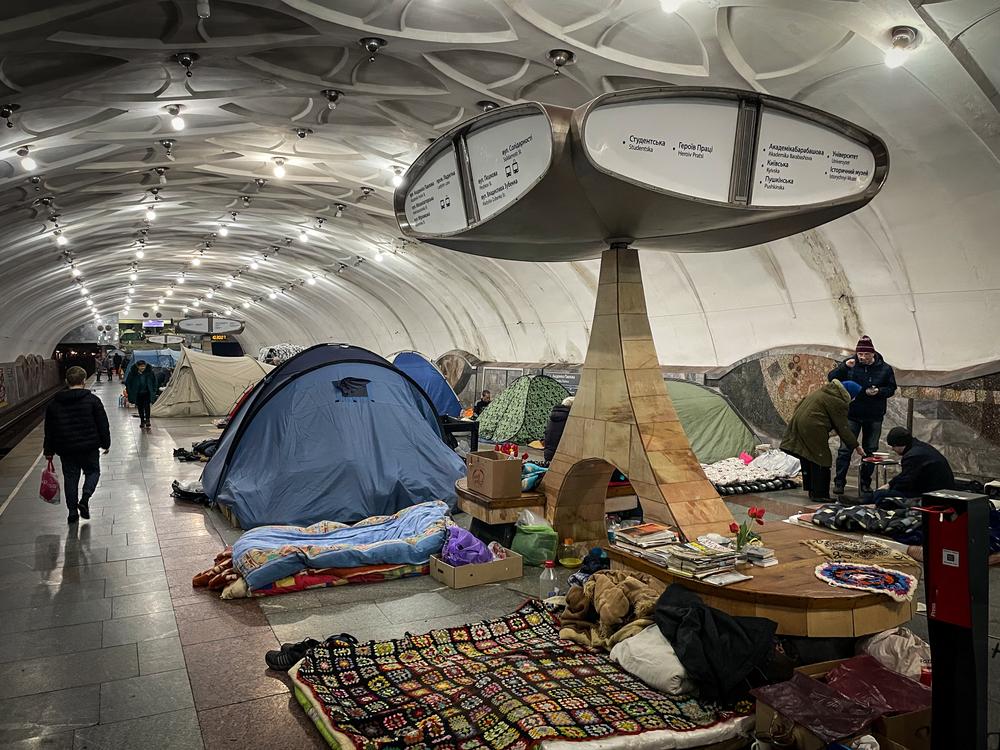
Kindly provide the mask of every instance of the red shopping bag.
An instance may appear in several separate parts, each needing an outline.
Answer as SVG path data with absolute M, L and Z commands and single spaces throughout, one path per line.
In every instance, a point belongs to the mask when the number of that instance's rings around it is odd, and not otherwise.
M 47 468 L 43 470 L 41 477 L 41 483 L 39 492 L 41 499 L 50 504 L 59 504 L 61 501 L 61 487 L 51 459 L 49 458 Z

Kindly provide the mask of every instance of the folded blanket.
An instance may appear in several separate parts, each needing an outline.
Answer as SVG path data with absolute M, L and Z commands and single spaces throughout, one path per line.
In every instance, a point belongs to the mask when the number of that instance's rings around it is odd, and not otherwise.
M 391 516 L 370 517 L 352 526 L 326 521 L 306 527 L 276 526 L 262 526 L 244 533 L 233 546 L 233 565 L 246 581 L 250 590 L 257 590 L 305 569 L 344 568 L 383 564 L 421 565 L 429 562 L 430 555 L 439 553 L 447 536 L 447 528 L 451 523 L 447 504 L 439 500 L 411 506 Z

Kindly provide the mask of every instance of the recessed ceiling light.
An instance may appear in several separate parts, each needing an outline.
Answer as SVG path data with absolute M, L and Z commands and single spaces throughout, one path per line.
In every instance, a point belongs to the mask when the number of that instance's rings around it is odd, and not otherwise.
M 248 301 L 244 301 L 241 306 L 245 309 L 250 307 L 250 302 Z
M 394 174 L 392 179 L 392 183 L 394 187 L 398 187 L 402 184 L 403 180 L 402 173 L 399 167 L 393 167 Z
M 145 214 L 145 219 L 148 221 L 154 221 L 156 217 L 155 209 L 152 205 L 146 209 Z
M 189 310 L 189 308 L 185 306 L 186 307 L 182 307 L 181 311 L 186 314 Z
M 185 275 L 182 273 L 178 275 L 177 279 L 177 283 L 182 284 L 184 284 L 186 281 Z
M 383 251 L 380 250 L 375 253 L 374 259 L 379 263 L 384 262 L 385 254 Z
M 135 252 L 135 257 L 138 259 L 143 259 L 144 257 L 144 250 L 140 249 Z
M 206 294 L 206 298 L 211 299 L 214 297 L 214 292 L 213 290 L 209 290 Z
M 285 177 L 286 171 L 284 164 L 284 160 L 281 158 L 275 158 L 275 164 L 272 171 L 274 176 L 279 179 Z
M 218 234 L 223 237 L 227 236 L 229 233 L 229 228 L 224 224 L 219 226 Z
M 173 289 L 167 289 L 165 293 L 166 295 L 167 296 L 172 296 L 174 293 Z
M 907 26 L 897 26 L 890 31 L 891 45 L 886 52 L 884 60 L 886 66 L 890 68 L 896 68 L 903 65 L 916 44 L 918 33 L 915 28 Z
M 315 276 L 311 276 L 306 279 L 306 283 L 310 285 L 314 285 L 318 282 Z
M 683 0 L 660 0 L 661 9 L 666 13 L 674 13 L 678 11 L 683 3 Z
M 79 277 L 82 273 L 79 268 L 73 267 L 71 269 L 71 273 L 73 277 Z
M 249 267 L 250 268 L 256 271 L 259 267 L 259 262 L 255 259 L 250 262 Z
M 137 279 L 137 274 L 133 272 L 129 276 L 130 281 L 136 281 Z
M 307 229 L 302 229 L 299 234 L 299 241 L 305 243 L 309 241 L 309 235 Z
M 17 154 L 20 158 L 20 163 L 22 168 L 27 171 L 34 171 L 38 166 L 36 161 L 30 156 L 29 147 L 26 146 L 18 149 Z
M 194 266 L 198 266 L 202 263 L 200 257 L 194 257 L 191 261 L 191 265 Z
M 182 107 L 181 105 L 173 105 L 168 108 L 168 112 L 172 115 L 171 124 L 172 128 L 176 131 L 184 130 L 186 126 L 186 122 L 180 114 Z
M 85 296 L 89 293 L 87 287 L 81 285 L 80 290 L 80 295 Z
M 270 300 L 271 299 L 275 299 L 277 295 L 275 291 L 271 291 L 268 296 Z

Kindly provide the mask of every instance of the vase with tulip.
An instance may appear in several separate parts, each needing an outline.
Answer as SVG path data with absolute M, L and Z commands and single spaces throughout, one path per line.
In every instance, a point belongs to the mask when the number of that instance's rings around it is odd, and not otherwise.
M 765 512 L 763 508 L 752 506 L 747 511 L 747 518 L 741 525 L 734 522 L 730 524 L 730 531 L 736 535 L 736 548 L 737 552 L 741 552 L 748 545 L 761 538 L 753 529 L 754 524 L 763 525 Z

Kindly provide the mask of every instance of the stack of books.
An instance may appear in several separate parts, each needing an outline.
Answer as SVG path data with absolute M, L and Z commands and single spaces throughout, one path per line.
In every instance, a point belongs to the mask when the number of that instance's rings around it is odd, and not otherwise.
M 657 561 L 654 553 L 667 545 L 679 542 L 679 537 L 677 533 L 666 525 L 654 522 L 648 522 L 637 526 L 616 529 L 614 533 L 614 545 L 628 552 L 644 557 L 653 561 Z
M 766 547 L 752 545 L 745 547 L 744 551 L 747 557 L 747 561 L 759 567 L 769 567 L 775 565 L 779 562 L 775 556 L 774 550 Z
M 737 555 L 736 550 L 719 545 L 711 545 L 696 541 L 680 544 L 676 544 L 666 547 L 661 550 L 666 556 L 667 567 L 674 573 L 692 578 L 703 579 L 721 572 L 734 570 L 737 562 Z

